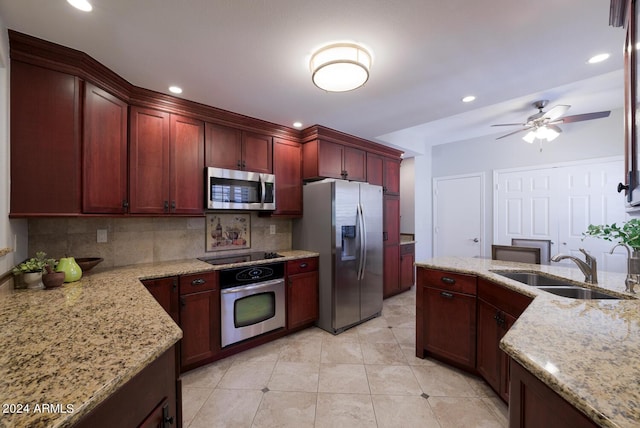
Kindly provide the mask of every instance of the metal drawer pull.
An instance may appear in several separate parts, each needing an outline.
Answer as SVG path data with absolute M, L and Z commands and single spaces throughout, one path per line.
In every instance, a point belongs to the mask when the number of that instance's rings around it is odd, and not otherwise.
M 452 293 L 446 292 L 444 292 L 444 291 L 440 293 L 442 297 L 450 299 L 454 298 L 454 295 Z
M 448 284 L 455 284 L 456 282 L 456 280 L 452 278 L 448 277 L 441 277 L 441 281 Z
M 191 285 L 194 286 L 202 285 L 206 283 L 206 280 L 201 278 L 197 279 L 196 279 L 191 282 Z
M 302 263 L 298 266 L 301 268 L 305 268 L 309 265 L 306 263 Z

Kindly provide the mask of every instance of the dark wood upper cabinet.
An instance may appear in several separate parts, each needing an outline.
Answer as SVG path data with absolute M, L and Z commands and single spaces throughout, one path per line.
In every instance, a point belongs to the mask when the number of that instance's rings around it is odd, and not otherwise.
M 78 215 L 81 211 L 81 172 L 80 119 L 81 115 L 80 104 L 81 83 L 78 77 L 13 60 L 11 64 L 10 119 L 10 137 L 11 197 L 10 208 L 11 216 L 46 215 L 65 214 Z
M 384 158 L 384 182 L 383 186 L 385 194 L 400 195 L 400 160 L 388 158 Z
M 273 164 L 274 174 L 276 178 L 276 209 L 271 215 L 296 216 L 302 216 L 302 148 L 301 144 L 279 138 L 274 138 L 273 147 Z
M 205 129 L 204 122 L 189 118 L 172 114 L 170 128 L 170 188 L 169 195 L 171 212 L 175 214 L 202 214 L 204 210 L 204 135 Z
M 103 90 L 87 82 L 85 84 L 84 109 L 83 146 L 83 212 L 88 213 L 120 214 L 127 212 L 127 117 L 128 107 L 125 102 Z
M 169 206 L 169 140 L 170 126 L 169 113 L 133 106 L 130 112 L 129 178 L 130 194 L 130 213 L 161 214 L 168 212 Z
M 206 129 L 205 133 L 206 137 L 206 161 L 205 166 L 229 169 L 241 169 L 242 147 L 242 131 L 237 129 L 210 123 L 206 123 Z
M 382 156 L 375 154 L 371 153 L 367 153 L 367 182 L 371 184 L 375 185 L 384 186 L 384 161 Z
M 317 140 L 305 144 L 303 150 L 303 163 L 304 167 L 303 174 L 303 179 L 314 179 L 329 178 L 346 179 L 354 181 L 366 181 L 366 151 L 359 149 L 323 140 Z
M 206 123 L 206 166 L 229 169 L 242 170 L 264 173 L 272 173 L 273 169 L 273 144 L 271 136 L 249 132 L 225 126 Z
M 130 179 L 131 213 L 158 214 L 203 214 L 203 192 L 204 180 L 203 176 L 204 160 L 204 122 L 156 110 L 132 106 L 131 110 L 130 145 Z

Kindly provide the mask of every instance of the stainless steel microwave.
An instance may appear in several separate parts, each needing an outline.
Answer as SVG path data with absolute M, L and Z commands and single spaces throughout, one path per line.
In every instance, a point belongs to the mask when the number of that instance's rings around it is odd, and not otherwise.
M 207 209 L 214 210 L 226 209 L 237 210 L 275 210 L 275 175 L 269 174 L 207 167 L 205 171 L 206 205 Z

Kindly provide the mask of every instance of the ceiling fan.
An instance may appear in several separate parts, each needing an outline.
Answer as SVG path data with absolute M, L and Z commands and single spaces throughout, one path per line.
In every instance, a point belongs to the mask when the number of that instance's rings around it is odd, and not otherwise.
M 562 117 L 571 106 L 569 105 L 559 105 L 555 106 L 546 112 L 543 112 L 544 107 L 548 104 L 549 100 L 540 100 L 531 104 L 540 111 L 528 117 L 525 123 L 519 123 L 497 124 L 490 126 L 522 126 L 523 128 L 501 136 L 495 139 L 501 139 L 514 134 L 529 130 L 530 132 L 522 138 L 531 144 L 535 139 L 550 141 L 556 138 L 562 131 L 558 124 L 576 122 L 608 117 L 611 111 L 603 111 Z

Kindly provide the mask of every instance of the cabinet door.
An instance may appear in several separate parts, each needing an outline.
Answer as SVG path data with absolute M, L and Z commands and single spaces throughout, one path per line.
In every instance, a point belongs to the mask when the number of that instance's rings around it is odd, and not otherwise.
M 321 140 L 318 140 L 318 177 L 335 178 L 339 179 L 343 177 L 344 170 L 343 165 L 343 157 L 344 147 L 341 145 Z
M 178 277 L 166 277 L 168 278 L 151 279 L 142 281 L 142 282 L 150 293 L 173 319 L 177 323 L 179 323 L 179 303 L 178 299 L 179 295 L 178 290 Z
M 500 391 L 501 387 L 501 355 L 502 351 L 499 348 L 499 341 L 503 334 L 499 322 L 501 313 L 497 308 L 481 299 L 478 299 L 477 310 L 477 369 L 479 373 L 495 391 Z
M 288 283 L 287 324 L 287 329 L 291 329 L 314 322 L 318 317 L 318 271 L 303 273 L 288 276 Z
M 205 166 L 229 169 L 241 169 L 241 162 L 242 154 L 241 150 L 242 140 L 242 132 L 238 129 L 207 123 L 205 135 Z
M 273 158 L 274 172 L 276 179 L 276 209 L 272 215 L 302 216 L 302 148 L 300 144 L 275 137 L 273 147 Z
M 127 104 L 119 99 L 87 82 L 85 88 L 83 147 L 83 213 L 121 213 L 126 212 L 127 196 Z
M 544 428 L 548 427 L 561 428 L 591 428 L 599 426 L 589 419 L 582 413 L 545 384 L 530 373 L 519 364 L 512 360 L 511 365 L 512 383 L 510 388 L 513 392 L 509 405 L 509 428 Z
M 383 239 L 384 245 L 395 245 L 399 244 L 400 234 L 400 204 L 399 197 L 395 196 L 387 196 L 385 195 L 383 199 L 384 209 L 383 216 L 384 220 L 383 231 Z
M 204 180 L 203 176 L 204 162 L 204 122 L 181 116 L 171 115 L 170 138 L 170 212 L 180 214 L 202 214 L 204 210 L 203 204 L 204 194 Z
M 181 366 L 183 370 L 190 368 L 198 363 L 214 356 L 220 349 L 220 313 L 219 290 L 214 290 L 180 296 L 180 313 L 181 327 L 183 331 L 183 337 L 181 341 Z
M 242 132 L 242 165 L 241 169 L 261 173 L 273 173 L 273 168 L 272 158 L 273 154 L 273 140 L 271 136 L 264 135 L 246 132 Z
M 130 213 L 154 213 L 159 214 L 169 212 L 169 169 L 170 117 L 168 113 L 133 106 L 130 112 L 130 143 L 129 154 L 130 164 L 129 168 L 130 186 Z
M 499 348 L 499 343 L 502 338 L 513 325 L 517 319 L 509 314 L 503 313 L 503 318 L 504 322 L 496 345 L 498 347 L 500 358 L 500 375 L 501 383 L 498 392 L 503 400 L 508 403 L 509 399 L 510 379 L 510 359 L 508 355 Z
M 384 162 L 382 156 L 370 153 L 367 153 L 367 182 L 374 185 L 384 186 Z
M 476 360 L 476 297 L 429 287 L 425 287 L 423 291 L 424 346 L 427 351 L 467 369 L 475 370 Z
M 383 294 L 384 298 L 391 296 L 400 292 L 399 249 L 399 245 L 384 246 L 384 259 L 383 263 L 384 267 L 383 274 Z
M 385 193 L 388 194 L 399 195 L 400 191 L 400 161 L 395 159 L 385 158 L 384 161 L 384 185 L 383 185 Z
M 367 179 L 366 151 L 345 146 L 343 156 L 343 168 L 346 174 L 345 178 L 352 181 L 360 181 L 365 182 Z
M 11 60 L 10 118 L 11 198 L 11 215 L 48 214 L 77 214 L 81 211 L 80 89 L 80 82 L 74 76 Z
M 412 287 L 415 281 L 414 268 L 414 261 L 415 257 L 413 252 L 407 253 L 402 252 L 403 245 L 400 248 L 401 252 L 400 261 L 400 287 L 403 291 Z

